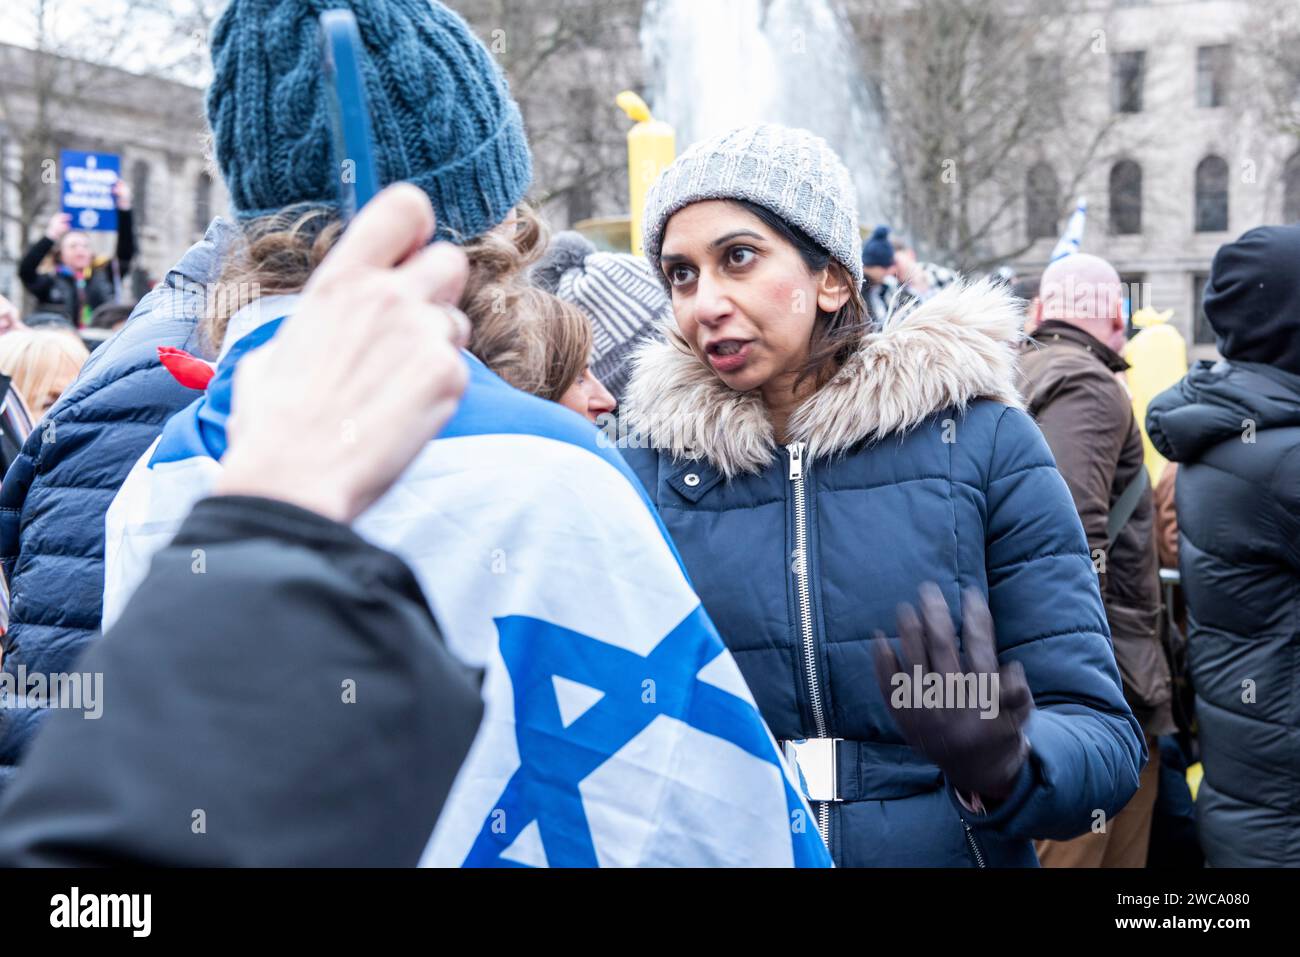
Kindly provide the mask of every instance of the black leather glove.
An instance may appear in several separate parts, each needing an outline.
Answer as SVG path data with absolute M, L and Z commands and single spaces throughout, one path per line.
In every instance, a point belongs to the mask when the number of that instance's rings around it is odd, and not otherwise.
M 999 801 L 1007 797 L 1028 754 L 1028 744 L 1022 729 L 1035 706 L 1020 662 L 998 665 L 992 618 L 983 596 L 973 588 L 963 594 L 963 634 L 967 667 L 963 667 L 947 603 L 937 585 L 928 582 L 920 587 L 920 617 L 911 605 L 898 605 L 898 629 L 905 662 L 901 664 L 883 633 L 876 632 L 875 664 L 881 691 L 906 742 L 939 766 L 955 789 L 968 798 L 973 792 L 986 801 Z M 945 691 L 950 687 L 949 675 L 975 673 L 975 687 L 990 691 L 982 707 L 978 693 L 961 705 L 945 693 L 940 707 L 914 707 L 915 666 L 920 664 L 922 674 L 936 673 L 942 678 Z

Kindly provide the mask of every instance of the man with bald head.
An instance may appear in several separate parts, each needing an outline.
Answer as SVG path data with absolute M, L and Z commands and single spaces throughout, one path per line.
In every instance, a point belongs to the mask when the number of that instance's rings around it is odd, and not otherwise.
M 1039 841 L 1038 852 L 1044 867 L 1145 867 L 1158 768 L 1156 736 L 1174 731 L 1170 701 L 1170 675 L 1159 640 L 1160 593 L 1153 527 L 1154 512 L 1140 433 L 1126 389 L 1115 376 L 1128 365 L 1108 343 L 1120 342 L 1124 329 L 1122 284 L 1116 270 L 1102 258 L 1074 253 L 1051 264 L 1043 274 L 1033 320 L 1038 322 L 1021 358 L 1021 390 L 1048 443 L 1072 495 L 1089 544 L 1109 622 L 1125 695 L 1144 729 L 1150 760 L 1141 776 L 1138 793 L 1117 817 L 1095 823 L 1093 831 L 1071 841 Z

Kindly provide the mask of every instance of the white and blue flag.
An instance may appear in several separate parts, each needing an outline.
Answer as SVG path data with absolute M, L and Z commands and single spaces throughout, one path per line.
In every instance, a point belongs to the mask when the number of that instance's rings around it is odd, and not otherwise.
M 1053 262 L 1080 251 L 1085 229 L 1088 204 L 1086 198 L 1079 197 L 1076 206 L 1069 219 L 1062 235 L 1053 250 L 1049 262 Z
M 354 524 L 359 534 L 404 558 L 413 567 L 452 652 L 484 672 L 485 717 L 421 861 L 440 866 L 830 866 L 829 854 L 734 661 L 694 593 L 679 557 L 644 492 L 616 451 L 601 446 L 596 429 L 568 409 L 516 391 L 468 355 L 471 381 L 456 415 L 389 492 Z M 109 627 L 146 572 L 148 562 L 219 476 L 234 367 L 241 356 L 270 339 L 292 300 L 267 299 L 232 319 L 226 349 L 205 395 L 174 418 L 134 468 L 107 513 L 105 626 Z M 367 454 L 363 435 L 356 454 Z

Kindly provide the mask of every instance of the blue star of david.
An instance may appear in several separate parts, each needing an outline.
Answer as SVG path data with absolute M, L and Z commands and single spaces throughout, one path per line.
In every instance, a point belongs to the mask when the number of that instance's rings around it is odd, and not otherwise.
M 515 616 L 496 618 L 502 657 L 512 680 L 520 765 L 507 784 L 465 860 L 465 866 L 523 866 L 500 855 L 535 820 L 550 866 L 595 867 L 598 863 L 578 784 L 661 714 L 728 741 L 757 758 L 776 765 L 777 755 L 755 709 L 747 702 L 695 677 L 723 648 L 701 606 L 696 608 L 647 657 L 533 617 Z M 604 692 L 604 696 L 564 728 L 552 678 L 557 675 Z M 808 842 L 795 840 L 796 862 L 815 862 L 820 840 L 816 849 L 800 848 Z M 791 812 L 801 805 L 787 781 L 785 798 Z M 654 701 L 644 701 L 646 687 L 654 687 Z

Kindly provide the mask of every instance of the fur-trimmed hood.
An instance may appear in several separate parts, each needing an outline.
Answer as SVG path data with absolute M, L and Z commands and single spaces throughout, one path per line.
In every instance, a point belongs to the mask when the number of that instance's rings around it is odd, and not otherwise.
M 985 279 L 974 283 L 955 283 L 928 301 L 888 321 L 883 330 L 869 334 L 836 376 L 797 408 L 789 421 L 789 441 L 806 441 L 810 458 L 835 455 L 866 439 L 878 439 L 910 429 L 934 412 L 951 407 L 962 409 L 972 400 L 985 397 L 1020 407 L 1016 383 L 1017 347 L 1022 339 L 1023 312 L 1017 300 L 1003 288 Z M 743 394 L 727 387 L 703 361 L 666 340 L 656 339 L 639 348 L 622 413 L 628 428 L 679 459 L 705 459 L 726 476 L 763 470 L 776 455 L 776 440 L 758 389 Z

